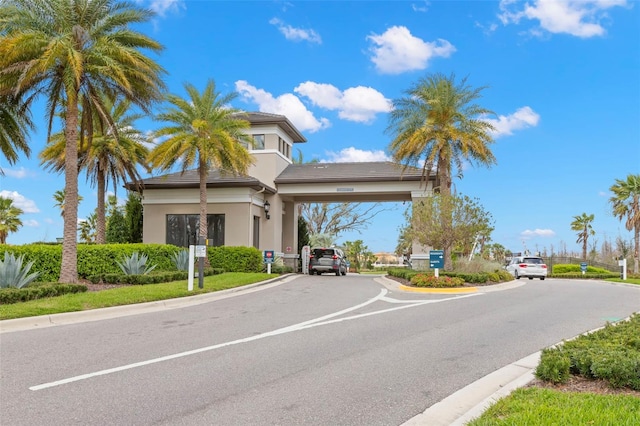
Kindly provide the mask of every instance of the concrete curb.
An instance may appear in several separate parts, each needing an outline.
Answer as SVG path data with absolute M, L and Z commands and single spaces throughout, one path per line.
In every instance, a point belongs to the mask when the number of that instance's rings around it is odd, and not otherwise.
M 524 386 L 534 379 L 533 373 L 539 362 L 541 352 L 537 352 L 506 366 L 494 372 L 459 390 L 403 424 L 403 426 L 447 426 L 452 425 L 461 426 L 481 415 L 490 406 L 503 397 L 508 395 L 516 389 Z
M 44 328 L 53 326 L 109 319 L 133 315 L 156 312 L 164 310 L 175 309 L 188 306 L 192 306 L 232 297 L 241 292 L 245 293 L 257 291 L 268 286 L 276 286 L 290 281 L 297 278 L 297 274 L 287 274 L 269 280 L 234 288 L 203 294 L 144 303 L 118 306 L 74 312 L 63 313 L 5 320 L 0 321 L 0 334 L 10 332 Z

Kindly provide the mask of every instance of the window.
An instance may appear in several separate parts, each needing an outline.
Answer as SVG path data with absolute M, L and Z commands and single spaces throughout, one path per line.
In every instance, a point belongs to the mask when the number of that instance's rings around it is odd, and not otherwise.
M 253 149 L 256 150 L 264 150 L 265 148 L 265 135 L 261 134 L 263 135 L 253 135 L 254 142 L 254 146 Z
M 184 247 L 191 245 L 196 245 L 198 241 L 199 219 L 199 215 L 195 214 L 183 215 L 185 214 L 168 214 L 166 217 L 166 243 Z M 207 239 L 212 240 L 209 245 L 216 246 L 224 245 L 225 214 L 209 214 L 207 217 Z

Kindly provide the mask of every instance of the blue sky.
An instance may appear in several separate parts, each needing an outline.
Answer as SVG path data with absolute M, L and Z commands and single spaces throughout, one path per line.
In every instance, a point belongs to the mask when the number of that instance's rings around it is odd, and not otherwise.
M 297 146 L 305 160 L 336 161 L 380 161 L 389 159 L 387 148 L 392 136 L 385 132 L 392 102 L 428 73 L 454 74 L 474 87 L 487 86 L 479 103 L 497 114 L 491 118 L 497 130 L 492 148 L 498 163 L 490 168 L 464 167 L 463 178 L 454 180 L 456 192 L 476 198 L 493 217 L 495 229 L 491 239 L 511 250 L 580 250 L 570 224 L 576 214 L 593 214 L 598 249 L 604 240 L 613 241 L 619 236 L 631 241 L 631 233 L 610 213 L 609 188 L 615 181 L 640 172 L 640 2 L 620 0 L 531 1 L 321 1 L 313 2 L 267 1 L 243 2 L 158 0 L 137 2 L 158 12 L 156 18 L 139 29 L 164 45 L 164 51 L 155 58 L 166 68 L 168 91 L 184 96 L 183 83 L 188 82 L 201 89 L 213 78 L 219 91 L 240 93 L 233 106 L 249 111 L 260 111 L 286 115 L 309 140 Z M 24 211 L 22 228 L 7 239 L 12 244 L 54 240 L 62 235 L 62 219 L 51 196 L 65 185 L 63 176 L 48 173 L 39 166 L 37 155 L 45 145 L 46 127 L 41 104 L 33 110 L 38 129 L 31 139 L 32 157 L 10 167 L 0 163 L 6 175 L 0 178 L 0 195 L 11 197 Z M 394 251 L 405 205 L 391 203 L 362 232 L 339 235 L 338 241 L 361 239 L 373 251 Z M 80 175 L 80 219 L 94 211 L 96 193 Z M 147 118 L 138 122 L 138 128 L 150 131 L 159 125 Z M 120 186 L 117 196 L 124 198 L 126 193 Z

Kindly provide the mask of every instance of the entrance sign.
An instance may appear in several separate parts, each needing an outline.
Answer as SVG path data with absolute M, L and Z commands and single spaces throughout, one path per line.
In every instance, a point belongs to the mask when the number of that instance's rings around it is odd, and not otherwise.
M 430 268 L 432 269 L 443 268 L 444 266 L 444 251 L 442 250 L 432 250 L 429 252 Z
M 587 264 L 586 262 L 582 262 L 580 265 L 581 270 L 582 274 L 586 274 L 585 273 L 587 270 Z

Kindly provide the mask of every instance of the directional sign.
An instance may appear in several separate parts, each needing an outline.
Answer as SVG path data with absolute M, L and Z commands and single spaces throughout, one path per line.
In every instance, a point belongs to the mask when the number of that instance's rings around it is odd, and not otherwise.
M 587 270 L 587 264 L 586 262 L 582 262 L 580 265 L 581 269 L 582 272 L 586 272 Z
M 444 251 L 442 250 L 432 250 L 429 252 L 430 268 L 433 269 L 443 269 L 444 267 Z
M 264 259 L 264 262 L 269 264 L 274 262 L 274 251 L 270 250 L 272 251 L 264 251 L 263 255 Z

